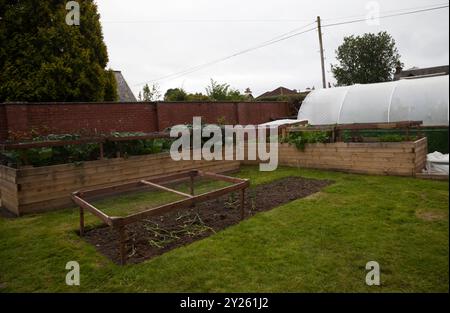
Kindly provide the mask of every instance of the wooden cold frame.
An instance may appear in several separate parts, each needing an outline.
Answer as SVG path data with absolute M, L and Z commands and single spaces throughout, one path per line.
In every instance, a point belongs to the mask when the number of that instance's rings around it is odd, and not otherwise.
M 84 236 L 84 212 L 88 211 L 109 226 L 118 231 L 119 235 L 119 241 L 121 264 L 126 264 L 126 258 L 125 243 L 126 239 L 125 232 L 125 226 L 150 217 L 160 215 L 174 210 L 192 207 L 198 203 L 205 202 L 233 192 L 240 191 L 240 201 L 241 219 L 245 219 L 245 190 L 249 187 L 250 183 L 248 179 L 241 179 L 198 170 L 194 170 L 187 172 L 174 174 L 151 180 L 152 181 L 143 180 L 133 183 L 102 188 L 74 192 L 72 195 L 73 202 L 79 207 L 80 213 L 80 236 Z M 109 216 L 88 202 L 86 198 L 94 197 L 132 188 L 139 188 L 149 186 L 161 190 L 174 193 L 185 198 L 185 199 L 163 205 L 150 209 L 123 217 L 115 217 Z M 194 181 L 195 177 L 199 177 L 232 183 L 232 185 L 206 193 L 198 195 L 194 195 Z M 189 178 L 190 182 L 190 194 L 183 193 L 161 185 L 161 183 L 176 181 Z

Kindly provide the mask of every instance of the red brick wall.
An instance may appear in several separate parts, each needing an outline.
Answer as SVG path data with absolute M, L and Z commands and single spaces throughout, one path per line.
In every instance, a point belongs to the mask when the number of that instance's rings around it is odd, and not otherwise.
M 87 134 L 106 133 L 114 131 L 126 131 L 135 132 L 139 131 L 148 132 L 152 132 L 157 131 L 157 121 L 156 108 L 155 104 L 149 103 L 126 104 L 106 103 L 92 103 L 88 104 L 68 103 L 51 104 L 43 103 L 30 103 L 28 104 L 5 104 L 7 127 L 9 132 L 18 134 L 27 133 L 34 130 L 42 134 L 47 134 L 78 133 L 83 132 Z
M 286 117 L 290 115 L 288 103 L 286 102 L 253 102 L 249 105 L 246 103 L 239 103 L 237 110 L 239 119 L 237 124 L 244 125 L 253 125 L 265 123 L 274 120 Z
M 0 104 L 0 141 L 6 139 L 7 137 L 8 130 L 6 113 L 6 109 L 4 105 Z
M 176 125 L 188 123 L 192 123 L 193 116 L 202 117 L 202 121 L 206 123 L 218 123 L 219 120 L 224 120 L 225 122 L 233 125 L 238 123 L 237 116 L 237 103 L 229 102 L 171 102 L 162 102 L 157 104 L 158 117 L 160 130 Z
M 83 133 L 89 134 L 108 133 L 112 131 L 129 132 L 150 132 L 161 131 L 168 127 L 179 124 L 192 123 L 193 116 L 201 116 L 203 121 L 207 123 L 215 123 L 223 121 L 229 124 L 240 124 L 244 125 L 264 123 L 274 119 L 281 118 L 289 115 L 289 109 L 287 103 L 281 102 L 248 102 L 244 103 L 226 102 L 179 102 L 167 103 L 162 102 L 158 103 L 29 103 L 25 104 L 15 103 L 0 105 L 0 140 L 6 140 L 9 133 L 26 133 L 35 130 L 42 134 Z

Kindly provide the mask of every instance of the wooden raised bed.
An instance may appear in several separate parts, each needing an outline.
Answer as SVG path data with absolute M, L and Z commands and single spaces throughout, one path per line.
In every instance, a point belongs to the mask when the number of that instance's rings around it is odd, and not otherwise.
M 249 180 L 236 178 L 196 170 L 188 172 L 175 174 L 149 181 L 143 180 L 129 184 L 93 190 L 78 191 L 72 194 L 72 200 L 80 207 L 80 236 L 84 236 L 84 210 L 88 211 L 97 217 L 112 228 L 117 230 L 119 234 L 120 256 L 122 266 L 127 260 L 125 243 L 126 241 L 125 226 L 150 217 L 160 215 L 174 210 L 192 207 L 199 203 L 208 201 L 233 192 L 240 191 L 240 198 L 241 220 L 245 219 L 245 191 L 250 185 Z M 87 198 L 102 196 L 106 193 L 113 193 L 120 189 L 138 188 L 145 187 L 151 187 L 183 196 L 186 199 L 142 211 L 125 217 L 111 217 L 106 214 L 88 202 Z M 200 177 L 232 183 L 233 185 L 213 191 L 195 196 L 194 183 L 195 177 Z M 160 183 L 183 179 L 190 179 L 190 195 L 161 185 Z
M 284 144 L 279 144 L 279 165 L 304 168 L 331 170 L 353 173 L 378 175 L 409 176 L 413 177 L 420 173 L 425 168 L 428 150 L 427 138 L 424 138 L 414 142 L 377 143 L 346 143 L 340 142 L 336 143 L 316 144 L 307 144 L 304 151 L 297 149 L 294 145 Z M 244 161 L 243 164 L 259 164 L 261 161 Z
M 0 189 L 1 205 L 14 214 L 18 216 L 25 214 L 40 212 L 70 207 L 72 205 L 71 192 L 86 188 L 98 188 L 133 182 L 144 179 L 151 179 L 176 173 L 197 169 L 218 173 L 230 172 L 239 170 L 240 161 L 173 161 L 168 153 L 162 153 L 153 155 L 138 156 L 85 162 L 81 164 L 69 164 L 32 168 L 34 167 L 15 169 L 0 165 Z

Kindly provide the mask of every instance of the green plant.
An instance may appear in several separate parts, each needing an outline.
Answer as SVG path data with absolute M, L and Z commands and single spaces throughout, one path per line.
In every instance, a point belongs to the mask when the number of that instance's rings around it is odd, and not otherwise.
M 381 141 L 379 142 L 401 142 L 415 140 L 418 138 L 414 136 L 413 137 L 409 136 L 402 135 L 396 134 L 386 134 L 388 135 L 383 135 L 377 138 Z
M 79 164 L 86 161 L 98 160 L 100 153 L 99 143 L 88 143 L 79 145 L 69 145 L 54 147 L 49 147 L 26 149 L 13 150 L 0 153 L 0 163 L 6 165 L 13 167 L 28 166 L 32 166 L 36 167 L 60 164 L 71 163 Z M 135 155 L 157 154 L 169 150 L 172 143 L 172 139 L 137 139 L 139 140 L 123 141 L 119 142 L 111 141 L 107 141 L 104 145 L 104 157 L 109 158 L 115 158 L 118 151 L 124 157 Z M 51 135 L 36 137 L 27 142 L 60 141 L 67 141 L 80 139 L 82 135 L 74 134 L 55 135 Z M 107 137 L 132 137 L 146 135 L 143 133 L 134 133 L 128 132 L 124 133 L 114 132 Z
M 142 101 L 156 101 L 160 100 L 161 96 L 160 88 L 158 84 L 153 84 L 150 88 L 148 84 L 147 84 L 143 87 L 142 94 L 140 91 L 139 96 L 139 100 Z
M 325 143 L 330 142 L 331 138 L 331 133 L 322 131 L 312 132 L 301 132 L 291 133 L 284 139 L 283 143 L 288 143 L 296 146 L 297 149 L 304 151 L 307 144 L 320 143 Z
M 242 95 L 239 90 L 233 89 L 231 88 L 229 84 L 225 83 L 221 84 L 211 79 L 211 84 L 206 89 L 207 95 L 211 100 L 216 101 L 245 101 L 246 99 L 245 95 Z

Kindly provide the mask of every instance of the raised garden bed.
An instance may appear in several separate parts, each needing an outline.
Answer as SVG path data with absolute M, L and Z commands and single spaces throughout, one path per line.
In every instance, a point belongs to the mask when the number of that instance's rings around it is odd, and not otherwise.
M 223 173 L 237 171 L 240 166 L 240 161 L 173 161 L 169 153 L 160 153 L 160 154 L 137 156 L 85 162 L 81 164 L 67 164 L 33 168 L 23 168 L 15 169 L 0 165 L 0 187 L 1 205 L 9 211 L 18 216 L 31 213 L 41 212 L 70 207 L 72 203 L 70 194 L 81 189 L 106 187 L 114 185 L 131 183 L 141 179 L 152 179 L 167 175 L 198 169 L 218 173 Z
M 331 143 L 307 143 L 302 150 L 297 145 L 285 143 L 279 145 L 279 165 L 303 168 L 321 169 L 363 174 L 380 175 L 405 176 L 413 177 L 422 172 L 425 167 L 428 149 L 427 138 L 423 138 L 416 141 L 396 142 L 350 143 L 341 142 Z M 254 161 L 247 161 L 242 164 L 259 164 L 260 160 Z
M 184 208 L 168 212 L 164 214 L 143 219 L 127 226 L 126 231 L 127 235 L 125 249 L 127 263 L 134 264 L 139 263 L 177 248 L 210 236 L 242 221 L 242 214 L 239 196 L 233 193 L 203 203 L 197 204 L 195 208 Z M 276 207 L 313 194 L 333 183 L 327 180 L 319 180 L 290 177 L 272 183 L 251 188 L 245 195 L 246 216 L 250 217 L 260 212 L 268 211 Z M 91 229 L 87 229 L 84 235 L 85 240 L 95 246 L 98 251 L 117 263 L 121 264 L 121 253 L 117 242 L 120 238 L 118 233 L 109 227 L 100 226 Z M 171 187 L 176 189 L 176 185 Z
M 80 207 L 80 236 L 84 236 L 84 212 L 88 211 L 112 228 L 118 231 L 119 237 L 120 256 L 121 264 L 125 264 L 127 259 L 126 246 L 126 226 L 143 220 L 179 209 L 185 209 L 194 206 L 199 203 L 214 199 L 233 192 L 239 191 L 240 195 L 240 209 L 241 219 L 245 218 L 245 210 L 244 203 L 245 191 L 249 186 L 249 180 L 236 178 L 196 170 L 189 172 L 171 175 L 150 181 L 144 180 L 139 181 L 139 182 L 93 190 L 80 191 L 73 193 L 72 200 Z M 149 209 L 123 217 L 113 217 L 108 215 L 88 202 L 86 198 L 104 196 L 105 194 L 114 193 L 121 189 L 138 188 L 142 189 L 144 187 L 149 187 L 179 195 L 185 199 L 162 205 L 158 207 Z M 197 195 L 195 195 L 194 182 L 196 178 L 204 178 L 232 183 L 232 185 L 213 191 Z M 166 187 L 160 184 L 183 179 L 190 179 L 190 192 L 189 194 Z

